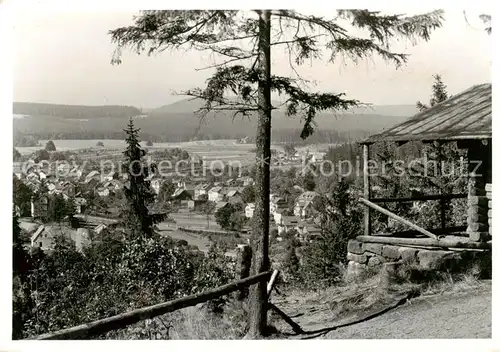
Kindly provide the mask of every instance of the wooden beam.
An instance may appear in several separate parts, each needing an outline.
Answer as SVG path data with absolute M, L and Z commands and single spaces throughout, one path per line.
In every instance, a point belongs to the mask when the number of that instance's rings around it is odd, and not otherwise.
M 273 304 L 269 302 L 268 307 L 274 311 L 286 322 L 292 327 L 293 331 L 297 334 L 301 334 L 305 333 L 305 331 L 287 315 L 277 307 Z
M 249 286 L 267 280 L 272 274 L 271 270 L 251 277 L 233 282 L 201 293 L 154 305 L 142 308 L 85 324 L 58 331 L 45 334 L 35 338 L 38 340 L 51 340 L 80 339 L 87 338 L 105 333 L 113 330 L 120 329 L 140 321 L 152 318 L 187 307 L 199 304 L 241 289 L 243 287 Z
M 279 271 L 278 270 L 274 270 L 270 279 L 267 286 L 267 295 L 268 299 L 269 299 L 276 280 L 279 273 Z
M 455 248 L 478 249 L 491 249 L 493 245 L 489 242 L 473 242 L 468 239 L 463 237 L 435 239 L 425 238 L 404 238 L 384 237 L 372 236 L 358 236 L 356 239 L 361 242 L 376 243 L 406 246 L 423 246 L 445 248 Z
M 437 239 L 437 236 L 428 231 L 397 215 L 371 202 L 363 198 L 358 199 L 366 205 L 380 212 L 409 227 L 431 238 L 436 239 Z
M 368 164 L 369 162 L 369 145 L 364 143 L 363 148 L 363 166 L 364 188 L 364 197 L 369 200 L 371 197 L 370 181 L 369 168 Z M 371 233 L 371 216 L 370 209 L 367 205 L 364 210 L 364 234 L 368 237 Z
M 381 203 L 402 202 L 425 201 L 433 200 L 452 199 L 464 199 L 468 197 L 468 193 L 463 193 L 459 194 L 427 195 L 411 197 L 399 198 L 377 198 L 369 199 L 370 202 L 375 203 Z
M 454 236 L 468 236 L 465 231 L 467 230 L 467 225 L 463 226 L 458 226 L 443 228 L 433 228 L 431 229 L 427 228 L 426 230 L 432 233 L 437 235 L 444 234 L 452 234 L 452 232 Z M 413 230 L 408 230 L 404 231 L 399 231 L 388 233 L 374 233 L 373 236 L 388 237 L 402 237 L 406 238 L 411 237 L 413 238 L 418 235 L 421 235 L 420 232 Z

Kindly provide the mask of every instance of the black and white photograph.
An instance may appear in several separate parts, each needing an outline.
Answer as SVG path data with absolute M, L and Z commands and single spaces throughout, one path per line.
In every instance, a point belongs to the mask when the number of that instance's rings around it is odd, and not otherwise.
M 12 187 L 12 202 L 3 192 L 5 224 L 12 222 L 12 238 L 4 231 L 5 248 L 6 316 L 11 344 L 42 340 L 165 340 L 162 349 L 169 349 L 169 340 L 385 340 L 492 339 L 493 231 L 492 51 L 494 47 L 491 9 L 474 5 L 427 3 L 419 8 L 372 3 L 359 8 L 343 3 L 302 4 L 242 3 L 240 9 L 205 2 L 206 9 L 175 9 L 180 3 L 163 3 L 164 9 L 137 3 L 135 10 L 117 4 L 104 8 L 66 7 L 34 2 L 33 7 L 17 7 L 5 0 L 0 7 L 12 7 L 8 26 L 12 42 L 12 91 L 3 128 L 12 158 L 5 153 L 5 175 Z M 278 9 L 251 9 L 265 5 Z

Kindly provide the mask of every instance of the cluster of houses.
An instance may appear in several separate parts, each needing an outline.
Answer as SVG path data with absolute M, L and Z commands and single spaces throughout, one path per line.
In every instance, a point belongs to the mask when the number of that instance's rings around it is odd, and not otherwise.
M 281 197 L 271 194 L 269 204 L 271 219 L 278 231 L 278 235 L 280 236 L 289 231 L 295 230 L 300 237 L 304 239 L 312 239 L 320 233 L 320 229 L 315 219 L 317 212 L 314 206 L 314 202 L 319 198 L 319 194 L 311 191 L 305 191 L 294 200 L 293 215 L 284 215 L 288 213 L 288 202 L 286 198 Z M 245 208 L 245 216 L 252 219 L 255 209 L 255 203 L 248 203 Z
M 197 183 L 180 180 L 176 183 L 176 189 L 171 197 L 172 201 L 185 206 L 190 210 L 194 209 L 197 204 L 207 201 L 210 201 L 216 203 L 216 207 L 220 208 L 221 206 L 229 203 L 231 204 L 242 203 L 242 199 L 241 195 L 245 187 L 253 184 L 253 179 L 247 176 L 233 179 L 229 179 L 223 182 L 207 182 L 204 180 Z
M 117 191 L 122 189 L 127 180 L 116 175 L 102 174 L 96 170 L 89 170 L 85 171 L 76 166 L 73 170 L 47 170 L 42 163 L 38 164 L 32 161 L 27 163 L 14 163 L 14 175 L 36 193 L 42 186 L 46 188 L 48 195 L 60 195 L 66 200 L 70 198 L 74 200 L 77 215 L 83 213 L 87 204 L 85 196 L 78 192 L 84 185 L 87 190 L 93 190 L 94 194 L 104 198 L 111 196 Z M 172 201 L 189 210 L 195 210 L 196 206 L 207 201 L 215 202 L 215 212 L 229 204 L 243 203 L 242 194 L 244 188 L 254 183 L 253 179 L 248 176 L 226 179 L 222 182 L 209 182 L 204 178 L 186 180 L 186 179 L 173 179 L 176 188 L 171 197 Z M 270 195 L 270 204 L 271 220 L 277 228 L 280 235 L 293 229 L 299 234 L 313 236 L 320 232 L 313 220 L 315 213 L 313 203 L 318 194 L 314 192 L 304 192 L 295 200 L 293 215 L 289 215 L 287 199 L 274 195 Z M 48 247 L 53 236 L 49 235 L 54 231 L 50 226 L 40 225 L 37 229 L 32 231 L 31 241 L 33 246 Z M 31 204 L 31 217 L 35 219 L 43 217 L 48 208 L 48 200 L 44 197 L 37 197 Z M 152 189 L 158 194 L 165 179 L 152 175 L 149 179 Z M 244 211 L 247 218 L 252 218 L 255 208 L 255 203 L 247 203 Z M 69 237 L 76 238 L 89 237 L 80 230 Z M 61 166 L 67 168 L 69 164 Z
M 98 171 L 94 170 L 86 173 L 76 166 L 73 170 L 65 170 L 64 173 L 61 169 L 49 170 L 41 163 L 28 162 L 23 164 L 19 163 L 14 163 L 14 176 L 20 180 L 34 192 L 38 192 L 42 187 L 46 187 L 47 195 L 60 195 L 66 200 L 73 198 L 76 206 L 76 213 L 83 213 L 87 201 L 79 192 L 79 186 L 85 185 L 88 189 L 93 189 L 94 193 L 101 197 L 106 197 L 123 188 L 123 184 L 124 180 L 115 179 L 109 175 L 103 175 Z M 36 218 L 41 216 L 47 205 L 47 199 L 43 197 L 31 202 L 31 217 Z M 62 167 L 68 167 L 68 163 L 60 166 Z
M 277 166 L 284 165 L 299 163 L 303 161 L 307 161 L 309 163 L 319 163 L 323 161 L 326 153 L 322 152 L 311 152 L 308 150 L 301 152 L 295 152 L 292 156 L 282 151 L 279 152 L 273 155 L 271 159 L 272 164 Z

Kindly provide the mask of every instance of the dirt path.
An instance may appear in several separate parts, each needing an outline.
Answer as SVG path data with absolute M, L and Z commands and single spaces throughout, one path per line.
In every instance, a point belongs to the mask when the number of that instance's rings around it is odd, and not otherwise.
M 448 294 L 417 298 L 389 312 L 365 322 L 331 331 L 321 338 L 330 339 L 400 339 L 437 338 L 441 339 L 466 338 L 491 338 L 492 313 L 491 308 L 492 302 L 491 283 L 486 283 L 482 288 L 458 294 Z

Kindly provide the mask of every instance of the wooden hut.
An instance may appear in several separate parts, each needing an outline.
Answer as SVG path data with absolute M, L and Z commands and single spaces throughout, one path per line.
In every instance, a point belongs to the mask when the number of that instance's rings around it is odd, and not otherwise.
M 449 99 L 425 110 L 397 125 L 372 136 L 361 142 L 363 149 L 364 196 L 359 200 L 365 205 L 364 220 L 364 236 L 360 236 L 349 245 L 350 257 L 361 256 L 365 253 L 362 249 L 364 242 L 401 246 L 421 246 L 439 248 L 448 248 L 491 249 L 492 231 L 491 227 L 492 153 L 492 89 L 491 84 L 476 85 Z M 458 148 L 467 150 L 468 168 L 468 192 L 464 194 L 442 194 L 388 199 L 372 198 L 369 169 L 370 145 L 382 141 L 402 144 L 412 141 L 420 141 L 426 143 L 444 143 L 452 141 L 457 142 Z M 448 199 L 468 198 L 468 207 L 466 231 L 457 236 L 456 229 L 448 229 L 443 226 L 439 229 L 426 229 L 399 216 L 380 206 L 381 203 L 423 201 Z M 372 211 L 377 211 L 413 229 L 405 233 L 379 234 L 372 234 L 371 217 Z M 441 209 L 442 214 L 447 209 Z

